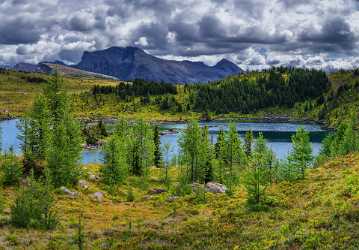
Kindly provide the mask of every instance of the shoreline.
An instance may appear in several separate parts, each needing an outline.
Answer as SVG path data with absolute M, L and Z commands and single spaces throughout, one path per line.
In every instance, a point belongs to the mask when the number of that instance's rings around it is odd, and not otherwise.
M 248 123 L 252 122 L 261 123 L 287 123 L 310 124 L 314 124 L 319 125 L 323 128 L 328 129 L 332 129 L 326 125 L 325 121 L 315 120 L 307 118 L 295 118 L 288 116 L 275 116 L 277 115 L 269 116 L 257 116 L 240 117 L 242 116 L 234 117 L 225 117 L 225 113 L 217 117 L 215 117 L 208 119 L 204 119 L 200 117 L 197 120 L 200 122 L 231 122 L 229 121 Z M 81 122 L 88 123 L 92 123 L 97 122 L 101 120 L 108 124 L 114 124 L 119 120 L 124 118 L 112 116 L 106 116 L 93 118 L 89 117 L 80 117 L 82 116 L 76 118 Z M 163 124 L 171 124 L 178 123 L 183 124 L 188 122 L 193 119 L 174 118 L 176 119 L 156 119 L 158 120 L 144 119 L 150 123 L 160 125 Z M 22 116 L 8 116 L 6 117 L 0 116 L 0 121 L 6 121 L 18 119 L 21 119 Z M 134 118 L 125 118 L 129 120 L 139 120 Z

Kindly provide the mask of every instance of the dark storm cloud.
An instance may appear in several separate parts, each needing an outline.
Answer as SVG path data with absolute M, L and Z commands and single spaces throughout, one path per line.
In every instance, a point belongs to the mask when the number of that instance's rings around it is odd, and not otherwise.
M 314 44 L 314 48 L 321 46 L 325 50 L 350 50 L 354 48 L 357 41 L 354 33 L 351 29 L 349 24 L 341 17 L 335 17 L 325 21 L 320 30 L 317 31 L 313 29 L 306 30 L 299 35 L 299 41 L 304 42 L 309 42 Z
M 171 58 L 181 57 L 197 60 L 204 59 L 213 62 L 223 57 L 231 58 L 236 62 L 257 65 L 272 65 L 287 64 L 291 65 L 316 64 L 326 64 L 329 57 L 331 62 L 337 60 L 339 65 L 345 60 L 350 65 L 349 55 L 354 57 L 358 55 L 359 13 L 359 1 L 351 0 L 212 0 L 85 0 L 79 1 L 67 0 L 0 0 L 0 45 L 1 63 L 25 60 L 30 61 L 39 61 L 45 59 L 59 59 L 71 62 L 78 62 L 83 51 L 101 49 L 112 46 L 137 46 L 155 55 Z M 317 58 L 309 62 L 309 58 Z
M 30 22 L 20 17 L 14 19 L 0 22 L 0 44 L 12 45 L 21 44 L 25 44 L 34 43 L 40 40 L 41 31 L 37 28 L 36 24 Z

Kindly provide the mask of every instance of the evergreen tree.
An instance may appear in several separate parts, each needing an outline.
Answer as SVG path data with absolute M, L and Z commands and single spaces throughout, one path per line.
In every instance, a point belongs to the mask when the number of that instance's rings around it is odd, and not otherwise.
M 252 153 L 253 141 L 254 135 L 253 137 L 253 133 L 250 129 L 250 131 L 247 131 L 245 135 L 245 143 L 244 141 L 245 147 L 245 152 L 248 157 L 250 157 Z
M 41 93 L 35 100 L 32 108 L 28 114 L 22 119 L 19 125 L 20 131 L 19 139 L 22 141 L 22 147 L 24 158 L 25 173 L 29 174 L 31 170 L 34 170 L 36 175 L 40 174 L 43 170 L 43 162 L 48 155 L 50 146 L 51 133 L 50 112 L 48 108 L 48 101 L 45 95 Z
M 154 144 L 155 148 L 154 155 L 154 164 L 156 167 L 160 167 L 161 165 L 161 160 L 162 158 L 160 144 L 160 139 L 159 126 L 155 126 L 154 131 Z
M 201 129 L 202 136 L 201 137 L 199 149 L 199 163 L 198 176 L 199 180 L 201 183 L 208 182 L 213 180 L 213 169 L 212 165 L 213 157 L 213 148 L 211 143 L 209 140 L 209 133 L 208 126 L 205 126 L 205 127 Z
M 6 186 L 14 185 L 18 185 L 22 176 L 23 176 L 23 168 L 16 156 L 12 148 L 10 148 L 9 152 L 5 153 L 5 155 L 4 155 L 0 166 L 0 170 L 2 173 L 1 183 Z
M 242 165 L 246 163 L 246 156 L 241 144 L 241 140 L 240 140 L 236 126 L 233 122 L 229 124 L 229 129 L 226 140 L 227 152 L 227 161 L 229 165 L 229 169 L 232 174 L 233 172 L 233 166 L 236 162 L 236 164 L 240 164 Z
M 217 162 L 215 172 L 216 179 L 220 182 L 223 183 L 225 182 L 226 172 L 226 162 L 227 158 L 226 149 L 227 151 L 225 133 L 223 129 L 224 128 L 221 128 L 218 133 L 216 145 L 215 143 L 215 151 Z
M 312 148 L 310 142 L 310 140 L 309 133 L 304 130 L 304 128 L 299 128 L 294 136 L 292 136 L 293 149 L 289 156 L 288 155 L 288 160 L 291 167 L 291 169 L 295 171 L 294 175 L 298 178 L 303 179 L 305 174 L 305 169 L 312 165 L 312 161 L 313 163 Z
M 21 123 L 20 127 L 22 132 L 21 137 L 24 156 L 25 166 L 32 168 L 37 165 L 44 166 L 42 162 L 46 162 L 50 171 L 51 179 L 55 186 L 67 185 L 75 182 L 80 172 L 78 162 L 80 158 L 82 139 L 79 123 L 72 116 L 71 104 L 67 95 L 63 88 L 63 81 L 60 75 L 56 73 L 44 90 L 44 93 L 35 100 L 32 110 Z M 42 170 L 35 169 L 36 172 L 42 173 Z
M 126 153 L 127 148 L 124 142 L 125 138 L 121 138 L 115 134 L 108 140 L 105 146 L 104 151 L 104 158 L 105 160 L 104 165 L 101 170 L 102 181 L 107 185 L 112 186 L 116 186 L 124 181 L 128 173 L 128 167 L 126 159 Z
M 355 129 L 356 123 L 357 125 L 357 120 L 355 112 L 353 112 L 350 118 L 345 120 L 339 124 L 338 129 L 333 133 L 326 137 L 323 142 L 323 146 L 319 157 L 334 157 L 340 155 L 345 155 L 350 153 L 359 151 L 359 132 Z
M 200 148 L 201 144 L 202 136 L 201 130 L 197 121 L 193 121 L 188 123 L 186 129 L 182 133 L 179 139 L 179 143 L 181 151 L 181 156 L 184 163 L 187 168 L 186 174 L 186 178 L 188 182 L 195 182 L 200 180 L 199 171 L 200 173 Z
M 270 183 L 270 167 L 272 163 L 273 159 L 273 155 L 271 151 L 267 146 L 262 134 L 260 134 L 258 140 L 257 138 L 256 144 L 251 157 L 249 161 L 249 168 L 247 173 L 245 177 L 244 183 L 248 193 L 248 204 L 255 210 L 263 208 L 265 202 L 266 196 L 266 189 Z
M 131 138 L 132 138 L 129 142 L 129 155 L 128 159 L 129 161 L 130 173 L 133 175 L 142 176 L 146 176 L 148 172 L 148 168 L 154 163 L 154 153 L 155 147 L 153 139 L 153 130 L 150 124 L 140 121 L 132 125 L 129 133 Z

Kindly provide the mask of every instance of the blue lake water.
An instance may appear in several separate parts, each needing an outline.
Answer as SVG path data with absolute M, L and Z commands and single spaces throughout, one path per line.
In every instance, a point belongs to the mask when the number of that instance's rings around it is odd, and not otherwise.
M 319 153 L 321 146 L 321 141 L 327 133 L 327 131 L 323 130 L 319 125 L 313 124 L 281 123 L 267 123 L 263 122 L 259 123 L 253 123 L 241 122 L 237 124 L 237 129 L 242 139 L 245 132 L 251 130 L 256 134 L 262 132 L 267 141 L 268 145 L 279 159 L 285 159 L 292 148 L 291 137 L 300 126 L 310 132 L 314 156 Z M 3 152 L 12 146 L 17 154 L 21 154 L 21 143 L 18 138 L 19 130 L 17 127 L 17 119 L 12 120 L 0 121 L 1 135 L 1 144 Z M 170 144 L 170 149 L 168 153 L 165 157 L 169 159 L 178 154 L 179 150 L 177 142 L 181 132 L 186 127 L 186 123 L 170 123 L 166 124 L 161 124 L 161 127 L 166 130 L 174 130 L 178 133 L 167 133 L 161 136 L 161 145 Z M 209 129 L 211 141 L 216 143 L 217 134 L 220 129 L 228 130 L 228 123 L 224 122 L 204 122 L 199 125 L 203 126 L 207 125 Z M 103 159 L 103 156 L 100 150 L 84 150 L 82 154 L 82 163 L 101 163 Z

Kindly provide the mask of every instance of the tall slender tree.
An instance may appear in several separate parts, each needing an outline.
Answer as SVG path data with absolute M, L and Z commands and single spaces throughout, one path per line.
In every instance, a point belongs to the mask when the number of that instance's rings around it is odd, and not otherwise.
M 272 159 L 272 155 L 271 151 L 267 146 L 264 138 L 262 134 L 260 134 L 257 140 L 249 162 L 249 168 L 245 178 L 244 183 L 248 193 L 248 203 L 255 209 L 261 208 L 265 200 L 266 196 L 266 190 L 270 183 L 270 166 Z
M 225 182 L 226 172 L 227 157 L 226 150 L 227 150 L 226 143 L 225 133 L 223 128 L 221 128 L 218 133 L 216 145 L 215 143 L 215 153 L 217 161 L 215 172 L 215 177 L 219 182 L 223 183 Z
M 42 172 L 43 164 L 47 157 L 49 152 L 51 136 L 51 119 L 50 112 L 48 106 L 48 101 L 45 95 L 41 94 L 36 98 L 30 111 L 25 117 L 20 120 L 19 128 L 21 132 L 20 133 L 19 138 L 22 142 L 22 148 L 24 157 L 23 162 L 24 160 L 25 173 L 29 174 L 32 169 L 35 173 L 37 175 Z
M 197 121 L 193 121 L 188 123 L 186 129 L 183 131 L 179 140 L 179 143 L 181 151 L 181 156 L 183 161 L 187 168 L 186 174 L 188 182 L 192 182 L 199 181 L 200 155 L 200 148 L 202 137 L 201 130 L 199 125 Z
M 305 169 L 309 167 L 313 162 L 312 147 L 310 143 L 310 138 L 309 133 L 304 130 L 304 128 L 299 128 L 294 136 L 292 136 L 293 149 L 288 157 L 288 161 L 291 169 L 294 171 L 293 176 L 297 176 L 295 177 L 299 179 L 304 179 L 305 171 Z
M 250 130 L 246 132 L 245 137 L 245 152 L 248 157 L 251 156 L 252 153 L 253 141 L 254 138 L 252 130 Z
M 115 186 L 123 182 L 127 176 L 128 172 L 128 168 L 126 156 L 127 156 L 127 151 L 126 138 L 121 138 L 117 136 L 119 135 L 113 134 L 107 142 L 105 146 L 104 153 L 104 165 L 101 169 L 101 174 L 103 182 L 107 185 L 111 186 Z
M 160 137 L 159 126 L 156 125 L 154 128 L 154 144 L 155 148 L 154 155 L 154 163 L 156 167 L 160 167 L 161 166 L 161 162 L 162 158 L 161 151 Z

